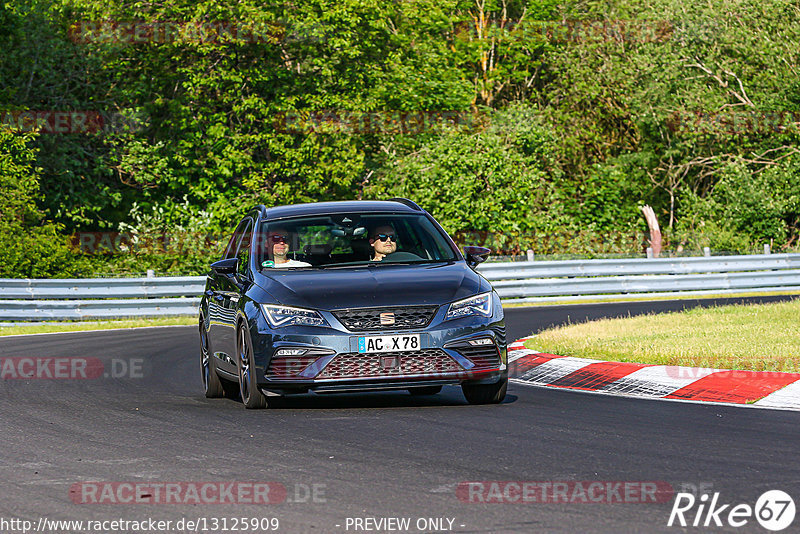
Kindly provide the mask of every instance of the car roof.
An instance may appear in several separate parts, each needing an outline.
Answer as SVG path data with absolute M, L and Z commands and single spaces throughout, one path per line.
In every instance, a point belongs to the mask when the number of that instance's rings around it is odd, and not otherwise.
M 271 220 L 293 217 L 336 214 L 345 213 L 424 213 L 422 209 L 412 202 L 404 199 L 380 201 L 371 200 L 355 201 L 337 201 L 310 203 L 271 207 L 262 210 L 262 219 Z

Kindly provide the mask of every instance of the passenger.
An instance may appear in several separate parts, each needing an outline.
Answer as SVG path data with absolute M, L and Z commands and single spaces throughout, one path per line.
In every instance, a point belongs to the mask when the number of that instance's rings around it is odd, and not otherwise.
M 287 258 L 290 251 L 291 240 L 289 232 L 283 228 L 276 228 L 268 230 L 267 242 L 268 257 L 273 259 L 262 262 L 262 267 L 279 268 L 304 267 L 310 267 L 311 264 L 293 259 Z
M 371 261 L 382 261 L 388 255 L 397 251 L 397 237 L 394 228 L 390 225 L 381 225 L 372 230 L 369 237 L 369 243 L 373 250 L 372 253 Z

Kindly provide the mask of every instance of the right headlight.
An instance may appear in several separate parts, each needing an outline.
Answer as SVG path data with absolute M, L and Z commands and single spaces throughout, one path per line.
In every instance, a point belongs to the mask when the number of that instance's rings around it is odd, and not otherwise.
M 308 309 L 274 305 L 261 304 L 262 311 L 271 327 L 275 328 L 292 325 L 309 326 L 330 326 L 324 318 L 318 311 Z
M 448 309 L 445 319 L 446 320 L 474 315 L 488 317 L 492 316 L 492 293 L 488 292 L 451 303 Z

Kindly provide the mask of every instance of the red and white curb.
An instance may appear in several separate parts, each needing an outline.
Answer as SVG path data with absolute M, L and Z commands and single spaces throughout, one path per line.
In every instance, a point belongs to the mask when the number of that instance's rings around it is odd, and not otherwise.
M 523 343 L 530 338 L 521 338 L 508 346 L 509 377 L 515 382 L 550 387 L 572 389 L 606 394 L 650 398 L 745 405 L 755 407 L 800 410 L 800 373 L 741 371 L 719 369 L 612 362 L 547 354 L 525 348 Z

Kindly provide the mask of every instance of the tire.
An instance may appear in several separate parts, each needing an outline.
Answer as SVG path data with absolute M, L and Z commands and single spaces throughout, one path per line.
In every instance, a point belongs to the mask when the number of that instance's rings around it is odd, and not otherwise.
M 508 382 L 508 378 L 504 378 L 496 383 L 490 384 L 462 384 L 462 391 L 468 403 L 473 405 L 486 404 L 497 404 L 502 402 L 506 395 Z
M 216 371 L 216 367 L 214 359 L 210 353 L 208 335 L 204 327 L 204 322 L 202 316 L 199 325 L 201 348 L 201 376 L 206 398 L 218 398 L 226 396 L 226 391 Z
M 267 398 L 258 389 L 255 383 L 255 371 L 252 344 L 250 337 L 247 332 L 247 329 L 240 325 L 237 331 L 237 366 L 239 374 L 239 390 L 243 404 L 248 409 L 261 409 L 267 407 Z
M 413 396 L 419 396 L 436 395 L 442 390 L 442 386 L 423 386 L 419 387 L 408 388 L 408 392 Z

